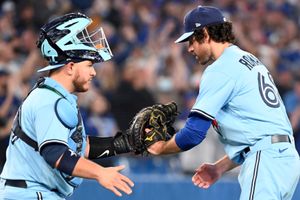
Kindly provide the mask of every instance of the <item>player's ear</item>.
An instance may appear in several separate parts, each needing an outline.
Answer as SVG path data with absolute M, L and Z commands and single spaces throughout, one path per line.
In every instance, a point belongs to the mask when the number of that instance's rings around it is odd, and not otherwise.
M 65 65 L 66 71 L 67 74 L 70 75 L 74 74 L 75 68 L 75 63 L 74 62 L 70 62 Z
M 204 42 L 210 42 L 211 40 L 211 39 L 206 28 L 202 29 L 204 30 Z

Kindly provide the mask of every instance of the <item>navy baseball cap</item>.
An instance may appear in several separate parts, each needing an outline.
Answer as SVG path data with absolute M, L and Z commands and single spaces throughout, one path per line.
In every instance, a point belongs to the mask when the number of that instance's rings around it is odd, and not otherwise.
M 226 19 L 218 8 L 209 6 L 198 6 L 198 7 L 190 11 L 185 15 L 184 20 L 184 27 L 185 33 L 180 36 L 175 42 L 175 43 L 179 43 L 188 41 L 189 37 L 193 34 L 195 30 L 200 29 L 206 26 L 211 25 L 218 24 L 226 22 Z

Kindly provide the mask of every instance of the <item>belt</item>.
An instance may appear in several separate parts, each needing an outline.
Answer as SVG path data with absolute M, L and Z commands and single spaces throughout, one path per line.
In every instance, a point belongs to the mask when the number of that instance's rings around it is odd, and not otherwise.
M 287 142 L 291 143 L 291 140 L 289 136 L 287 135 L 272 135 L 271 138 L 271 144 L 283 142 Z M 250 147 L 246 147 L 243 151 L 246 155 L 250 150 Z
M 5 184 L 3 185 L 9 186 L 23 188 L 27 188 L 27 185 L 25 180 L 11 180 L 7 179 L 6 181 L 5 179 Z
M 7 186 L 16 187 L 23 188 L 27 188 L 27 184 L 25 180 L 18 180 L 6 179 L 4 185 Z M 56 189 L 51 189 L 50 191 L 58 193 L 60 192 Z

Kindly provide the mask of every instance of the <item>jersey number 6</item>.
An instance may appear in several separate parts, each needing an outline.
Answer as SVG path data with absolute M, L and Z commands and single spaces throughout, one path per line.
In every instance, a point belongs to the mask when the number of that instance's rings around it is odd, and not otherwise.
M 258 79 L 259 91 L 262 98 L 262 99 L 267 106 L 274 108 L 278 108 L 280 105 L 280 100 L 279 102 L 280 97 L 279 96 L 275 85 L 270 73 L 268 71 L 268 79 L 270 80 L 270 84 L 266 82 L 265 77 L 265 76 L 258 72 Z

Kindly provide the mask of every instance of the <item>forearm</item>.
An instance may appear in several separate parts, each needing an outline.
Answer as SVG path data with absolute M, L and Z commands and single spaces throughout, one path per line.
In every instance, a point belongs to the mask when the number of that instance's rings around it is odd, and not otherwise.
M 149 147 L 148 150 L 150 153 L 156 155 L 163 154 L 178 153 L 176 152 L 186 151 L 201 143 L 205 137 L 207 131 L 210 126 L 212 120 L 208 120 L 205 118 L 196 114 L 195 114 L 189 118 L 188 119 L 186 123 L 184 128 L 178 131 L 170 140 L 166 142 L 162 141 L 157 142 Z
M 116 155 L 116 153 L 115 149 L 113 145 L 113 137 L 108 137 L 102 138 L 100 137 L 88 136 L 87 149 L 85 154 L 86 158 L 91 159 L 95 159 L 99 158 L 108 157 Z
M 83 178 L 92 179 L 97 179 L 103 168 L 103 167 L 83 157 L 80 157 L 76 163 L 70 175 Z M 55 166 L 55 168 L 61 170 L 59 166 L 61 164 L 63 155 L 56 161 Z M 62 171 L 64 171 L 63 169 Z M 67 173 L 66 171 L 65 173 Z
M 153 155 L 169 154 L 181 152 L 182 151 L 177 145 L 175 141 L 175 137 L 172 137 L 170 140 L 166 141 L 161 141 L 157 142 L 149 147 L 147 150 Z
M 240 166 L 232 161 L 232 159 L 231 161 L 227 155 L 225 156 L 213 164 L 217 167 L 217 169 L 221 174 L 225 174 L 224 173 L 233 169 L 238 166 Z
M 97 180 L 101 177 L 101 173 L 103 173 L 104 169 L 103 167 L 89 160 L 82 157 L 78 160 L 78 161 L 72 173 L 72 176 L 74 176 L 89 179 L 93 179 Z
M 110 190 L 116 194 L 118 196 L 122 196 L 121 191 L 125 192 L 127 194 L 131 194 L 132 192 L 131 188 L 129 187 L 133 187 L 134 183 L 127 177 L 118 172 L 126 167 L 124 165 L 120 166 L 112 167 L 103 167 L 89 160 L 82 157 L 80 157 L 80 158 L 76 164 L 73 171 L 72 172 L 72 176 L 79 177 L 87 179 L 93 179 L 95 180 L 105 188 Z
M 133 151 L 132 147 L 129 141 L 128 135 L 119 132 L 113 137 L 100 137 L 88 136 L 87 139 L 87 146 L 85 152 L 85 157 L 89 159 L 94 159 L 113 156 L 120 154 L 127 153 Z

